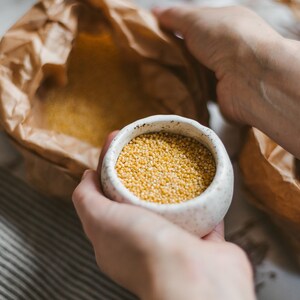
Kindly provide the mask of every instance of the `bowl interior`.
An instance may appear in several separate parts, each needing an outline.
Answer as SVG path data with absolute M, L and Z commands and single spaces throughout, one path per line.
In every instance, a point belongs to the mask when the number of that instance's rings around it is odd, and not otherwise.
M 115 140 L 114 149 L 114 155 L 113 164 L 115 165 L 119 156 L 125 145 L 126 145 L 133 139 L 138 136 L 143 134 L 155 132 L 159 132 L 163 131 L 181 135 L 193 138 L 202 143 L 212 153 L 216 163 L 216 167 L 218 164 L 218 155 L 216 150 L 216 146 L 211 135 L 211 130 L 201 125 L 201 130 L 197 125 L 197 127 L 192 124 L 183 122 L 175 121 L 156 121 L 152 123 L 143 123 L 133 126 L 133 128 L 125 127 L 118 135 Z
M 181 211 L 183 208 L 192 210 L 196 207 L 215 204 L 225 197 L 233 188 L 233 180 L 232 167 L 226 150 L 223 144 L 217 135 L 210 129 L 193 120 L 173 115 L 157 115 L 142 119 L 137 121 L 123 128 L 113 140 L 104 158 L 102 169 L 102 184 L 108 195 L 120 202 L 125 202 L 151 209 L 160 213 L 172 213 Z M 187 201 L 176 203 L 167 203 L 163 204 L 147 201 L 140 199 L 124 186 L 116 171 L 115 166 L 118 158 L 124 146 L 131 140 L 139 135 L 159 131 L 164 131 L 191 137 L 199 141 L 211 151 L 216 163 L 216 173 L 211 183 L 203 193 L 196 197 Z M 222 193 L 222 197 L 215 196 Z
M 216 164 L 216 173 L 213 180 L 206 190 L 210 188 L 213 183 L 217 173 L 218 173 L 218 168 L 219 156 L 216 145 L 216 136 L 209 128 L 202 126 L 196 122 L 183 118 L 182 117 L 183 121 L 167 120 L 160 120 L 149 122 L 137 122 L 130 125 L 121 130 L 113 142 L 112 147 L 113 152 L 111 156 L 110 165 L 113 169 L 111 171 L 114 177 L 118 177 L 115 167 L 118 158 L 124 146 L 128 144 L 131 140 L 140 135 L 148 133 L 164 131 L 189 137 L 193 138 L 200 142 L 205 146 L 206 146 L 213 156 Z M 136 197 L 128 190 L 123 185 L 120 179 L 115 178 L 127 191 L 133 196 Z M 193 199 L 201 196 L 205 191 L 203 193 Z M 217 137 L 217 143 L 219 140 Z M 188 202 L 192 200 L 191 198 Z

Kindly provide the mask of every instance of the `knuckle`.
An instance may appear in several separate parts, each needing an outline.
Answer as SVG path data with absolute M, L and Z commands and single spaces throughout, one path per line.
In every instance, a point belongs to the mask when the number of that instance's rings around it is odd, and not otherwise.
M 190 8 L 184 7 L 173 6 L 165 10 L 163 14 L 164 18 L 175 21 L 177 24 L 177 26 L 181 27 L 185 25 L 190 25 L 191 23 L 199 18 L 199 13 L 198 15 L 197 10 L 191 10 Z
M 234 6 L 229 8 L 228 9 L 228 14 L 224 14 L 222 20 L 223 20 L 219 25 L 223 27 L 226 31 L 238 30 L 240 26 L 244 24 L 248 24 L 249 20 L 249 17 L 254 15 L 254 12 L 247 8 L 242 6 Z
M 94 218 L 91 215 L 90 209 L 87 206 L 86 202 L 88 202 L 89 197 L 93 197 L 90 192 L 86 191 L 79 185 L 78 186 L 74 191 L 72 197 L 73 202 L 76 208 L 76 209 L 80 216 L 82 224 L 83 224 L 83 228 L 88 237 L 90 238 L 95 226 L 94 222 Z
M 89 239 L 93 244 L 94 237 L 98 230 L 97 229 L 97 224 L 94 220 L 93 218 L 86 218 L 84 222 L 83 223 L 83 227 L 84 231 Z
M 227 244 L 227 252 L 225 252 L 233 258 L 233 259 L 237 259 L 238 260 L 242 258 L 243 260 L 244 256 L 244 251 L 237 245 L 233 243 L 229 242 Z
M 228 243 L 227 246 L 227 254 L 226 259 L 228 259 L 232 264 L 241 266 L 241 267 L 246 273 L 251 275 L 253 271 L 248 257 L 245 251 L 237 245 L 233 243 Z
M 112 271 L 111 265 L 107 259 L 107 256 L 104 251 L 100 251 L 97 246 L 94 246 L 95 258 L 97 264 L 101 272 L 102 272 L 107 275 L 111 274 L 111 269 Z
M 253 11 L 248 8 L 244 6 L 240 5 L 235 5 L 231 7 L 231 8 L 233 12 L 238 14 L 239 15 L 249 14 L 249 13 L 251 14 L 252 12 Z
M 86 194 L 83 192 L 81 184 L 79 184 L 75 189 L 73 192 L 72 196 L 72 200 L 74 204 L 78 204 L 83 202 L 85 198 Z
M 73 192 L 72 196 L 72 200 L 74 204 L 76 207 L 77 208 L 81 210 L 85 209 L 87 204 L 92 197 L 95 197 L 94 191 L 84 188 L 81 182 L 75 189 Z
M 86 231 L 91 237 L 95 234 L 98 236 L 104 236 L 111 235 L 115 232 L 117 232 L 119 228 L 117 220 L 121 217 L 118 212 L 118 207 L 117 203 L 111 202 L 106 208 L 101 210 L 103 211 L 92 209 L 94 210 L 90 210 L 87 212 L 86 225 Z M 107 224 L 109 226 L 103 226 L 103 224 Z M 101 222 L 99 222 L 100 220 L 101 218 Z M 115 222 L 113 221 L 116 220 Z
M 166 15 L 164 16 L 171 17 L 176 16 L 180 11 L 178 7 L 171 7 L 167 9 L 166 9 L 164 13 Z
M 181 235 L 181 231 L 177 231 L 173 226 L 169 226 L 169 224 L 166 225 L 161 227 L 160 231 L 159 232 L 155 232 L 154 237 L 153 235 L 154 242 L 157 248 L 161 249 L 161 251 L 168 252 L 176 251 L 178 245 L 177 238 L 181 236 L 184 240 L 185 238 L 186 237 Z
M 98 250 L 97 252 L 97 250 L 94 246 L 95 256 L 96 262 L 98 266 L 101 270 L 103 272 L 106 270 L 103 270 L 102 256 L 100 254 Z

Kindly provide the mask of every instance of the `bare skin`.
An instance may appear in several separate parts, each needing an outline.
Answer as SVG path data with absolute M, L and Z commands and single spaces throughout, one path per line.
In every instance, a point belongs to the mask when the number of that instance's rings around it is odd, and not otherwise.
M 154 12 L 162 26 L 170 31 L 180 33 L 183 37 L 190 52 L 203 64 L 215 73 L 217 80 L 217 94 L 219 106 L 225 117 L 237 122 L 253 126 L 264 132 L 296 157 L 300 159 L 300 124 L 299 120 L 300 114 L 300 91 L 299 87 L 300 69 L 300 42 L 284 38 L 275 31 L 263 20 L 249 9 L 242 7 L 210 8 L 200 8 L 188 6 L 182 6 L 161 10 L 157 9 Z
M 194 236 L 159 216 L 142 208 L 114 202 L 108 199 L 103 194 L 99 182 L 99 175 L 96 171 L 87 170 L 84 175 L 81 182 L 73 194 L 73 202 L 83 225 L 84 231 L 93 245 L 97 262 L 101 270 L 118 283 L 145 300 L 186 299 L 220 299 L 254 299 L 252 270 L 244 252 L 237 246 L 224 240 L 224 231 L 222 223 L 215 230 L 203 239 Z M 98 170 L 101 169 L 102 159 L 115 133 L 112 133 L 108 138 L 101 154 Z
M 205 299 L 246 300 L 255 299 L 252 270 L 244 252 L 236 246 L 224 240 L 224 232 L 222 223 L 206 237 L 201 239 L 188 233 L 159 216 L 141 208 L 114 202 L 104 196 L 99 183 L 99 173 L 92 171 L 86 171 L 81 182 L 73 194 L 73 201 L 86 233 L 94 247 L 96 259 L 100 269 L 118 283 L 145 300 L 152 299 L 158 300 Z M 298 120 L 300 116 L 300 93 L 297 85 L 300 77 L 300 47 L 298 42 L 284 39 L 255 14 L 247 9 L 239 7 L 217 8 L 198 8 L 188 6 L 154 11 L 162 26 L 172 32 L 181 33 L 185 40 L 187 47 L 196 58 L 215 73 L 217 80 L 217 90 L 218 102 L 225 117 L 240 123 L 255 126 L 267 134 L 300 159 L 300 124 Z M 102 159 L 115 133 L 110 135 L 103 149 L 98 169 L 101 169 Z

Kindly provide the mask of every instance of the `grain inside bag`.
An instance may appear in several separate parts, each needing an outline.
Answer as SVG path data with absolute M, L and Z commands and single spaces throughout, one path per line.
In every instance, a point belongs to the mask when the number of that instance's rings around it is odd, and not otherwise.
M 105 135 L 110 131 L 121 127 L 136 119 L 155 113 L 176 114 L 195 119 L 206 124 L 208 119 L 206 104 L 208 98 L 208 85 L 206 79 L 206 70 L 195 63 L 185 50 L 181 41 L 163 32 L 150 12 L 145 11 L 126 0 L 63 1 L 59 0 L 48 1 L 43 0 L 38 3 L 18 22 L 6 34 L 0 44 L 0 123 L 24 157 L 28 181 L 36 188 L 48 195 L 69 198 L 84 170 L 88 168 L 95 169 L 97 165 L 101 144 Z M 102 69 L 96 67 L 106 54 L 106 59 L 102 61 Z M 115 76 L 115 80 L 108 80 L 110 76 Z M 114 69 L 108 73 L 105 68 Z M 114 66 L 119 59 L 120 65 Z M 107 88 L 114 83 L 114 88 Z M 90 72 L 90 80 L 86 75 Z M 113 50 L 107 51 L 107 47 Z

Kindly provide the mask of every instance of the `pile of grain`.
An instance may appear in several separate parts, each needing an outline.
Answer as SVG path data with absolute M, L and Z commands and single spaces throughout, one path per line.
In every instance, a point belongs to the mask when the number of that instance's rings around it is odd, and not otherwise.
M 136 65 L 127 61 L 124 56 L 114 42 L 110 34 L 106 33 L 97 36 L 81 33 L 76 40 L 76 44 L 71 54 L 68 72 L 68 85 L 63 88 L 57 88 L 49 91 L 44 101 L 45 119 L 45 127 L 54 131 L 72 136 L 96 146 L 101 145 L 105 137 L 110 131 L 118 129 L 131 122 L 137 119 L 157 113 L 151 106 L 151 99 L 145 95 L 141 87 L 138 70 Z
M 215 162 L 212 154 L 207 148 L 195 139 L 176 134 L 164 132 L 159 132 L 140 135 L 129 142 L 122 150 L 115 167 L 118 175 L 125 187 L 142 200 L 159 203 L 178 203 L 192 199 L 201 194 L 210 184 L 215 176 L 216 168 Z

